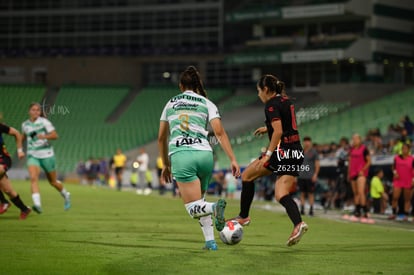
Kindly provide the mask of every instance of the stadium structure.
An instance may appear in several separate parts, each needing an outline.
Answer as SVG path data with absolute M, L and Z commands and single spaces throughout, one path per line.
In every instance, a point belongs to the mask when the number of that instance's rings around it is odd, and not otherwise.
M 259 154 L 266 141 L 251 138 L 251 130 L 263 124 L 263 109 L 257 98 L 255 84 L 261 74 L 272 73 L 280 77 L 286 84 L 288 94 L 295 99 L 301 135 L 310 135 L 318 143 L 337 142 L 342 135 L 350 137 L 353 132 L 366 133 L 368 129 L 377 128 L 385 131 L 390 123 L 397 123 L 403 115 L 413 115 L 414 89 L 414 6 L 411 0 L 353 0 L 349 1 L 303 0 L 236 1 L 212 0 L 47 0 L 39 1 L 28 0 L 0 2 L 0 107 L 4 121 L 18 129 L 27 116 L 28 103 L 38 100 L 58 130 L 60 138 L 55 147 L 60 172 L 68 174 L 74 172 L 77 161 L 91 157 L 110 157 L 118 146 L 135 158 L 137 148 L 145 146 L 154 160 L 157 153 L 155 142 L 161 110 L 168 98 L 178 92 L 177 81 L 180 72 L 190 64 L 199 67 L 210 97 L 219 107 L 240 163 L 244 165 Z M 218 167 L 224 168 L 227 162 L 217 148 Z M 15 151 L 13 140 L 7 140 L 11 152 Z

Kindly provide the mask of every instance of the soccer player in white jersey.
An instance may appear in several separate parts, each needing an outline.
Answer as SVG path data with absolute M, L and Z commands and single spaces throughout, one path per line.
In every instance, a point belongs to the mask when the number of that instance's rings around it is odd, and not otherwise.
M 22 131 L 27 142 L 27 163 L 29 175 L 31 183 L 32 198 L 34 204 L 32 208 L 37 213 L 42 213 L 41 200 L 38 181 L 41 169 L 44 171 L 50 184 L 61 194 L 64 199 L 64 209 L 67 210 L 71 207 L 70 194 L 64 187 L 62 183 L 57 180 L 55 155 L 53 148 L 49 141 L 58 139 L 58 135 L 53 125 L 49 120 L 42 116 L 41 105 L 38 103 L 32 103 L 29 107 L 29 119 L 22 123 Z
M 217 107 L 208 99 L 198 72 L 194 66 L 190 66 L 181 74 L 179 87 L 182 93 L 171 98 L 164 108 L 161 115 L 158 142 L 159 149 L 164 165 L 161 176 L 166 182 L 171 182 L 173 176 L 176 181 L 183 201 L 191 218 L 198 219 L 205 239 L 204 249 L 211 250 L 217 250 L 217 245 L 214 238 L 214 233 L 212 215 L 214 215 L 216 230 L 221 231 L 225 225 L 224 211 L 226 204 L 225 200 L 219 199 L 217 203 L 206 202 L 204 196 L 213 172 L 213 156 L 212 149 L 207 138 L 208 132 L 206 128 L 209 122 L 222 148 L 230 160 L 233 176 L 240 177 L 240 170 L 227 135 L 222 125 Z

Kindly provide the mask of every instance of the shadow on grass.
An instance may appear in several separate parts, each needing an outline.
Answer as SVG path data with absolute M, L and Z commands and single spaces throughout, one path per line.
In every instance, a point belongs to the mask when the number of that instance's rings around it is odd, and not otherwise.
M 171 245 L 167 245 L 145 244 L 139 244 L 137 240 L 137 244 L 132 244 L 110 243 L 106 242 L 90 241 L 76 241 L 64 240 L 61 242 L 72 243 L 87 244 L 94 245 L 111 247 L 126 248 L 148 249 L 159 249 L 166 250 L 177 249 L 177 246 Z M 193 252 L 197 250 L 191 248 L 179 247 L 180 251 L 185 250 L 186 250 Z M 185 242 L 190 243 L 194 243 L 194 241 L 189 240 L 185 240 L 183 241 L 178 241 L 181 243 L 185 241 Z M 169 240 L 169 242 L 173 242 L 176 240 Z

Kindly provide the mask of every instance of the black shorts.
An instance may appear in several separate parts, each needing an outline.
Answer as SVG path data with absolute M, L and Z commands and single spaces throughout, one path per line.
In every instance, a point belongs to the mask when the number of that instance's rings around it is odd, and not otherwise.
M 373 199 L 373 206 L 374 212 L 375 214 L 379 214 L 381 211 L 381 198 L 377 198 Z
M 298 184 L 299 190 L 300 192 L 309 193 L 314 193 L 316 184 L 310 179 L 302 179 L 298 178 Z
M 302 165 L 304 158 L 303 149 L 300 144 L 288 144 L 286 145 L 281 145 L 279 149 L 274 151 L 269 160 L 265 165 L 267 169 L 275 173 L 279 176 L 285 175 L 289 175 L 297 177 L 299 175 L 299 171 L 303 168 Z
M 10 169 L 12 165 L 12 161 L 10 157 L 9 156 L 0 154 L 0 165 L 3 166 L 5 171 L 9 170 Z
M 115 167 L 115 174 L 118 175 L 122 173 L 123 169 L 123 167 Z

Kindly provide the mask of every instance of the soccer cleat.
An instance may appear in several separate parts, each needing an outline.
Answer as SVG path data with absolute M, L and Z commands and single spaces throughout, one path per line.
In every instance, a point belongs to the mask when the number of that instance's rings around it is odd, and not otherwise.
M 239 216 L 226 220 L 227 221 L 236 220 L 239 224 L 243 226 L 247 226 L 249 225 L 251 221 L 250 217 L 243 218 L 240 216 Z
M 148 188 L 145 188 L 143 193 L 144 195 L 148 195 L 152 193 L 152 189 Z
M 395 220 L 396 219 L 396 215 L 393 214 L 387 217 L 389 218 L 386 219 L 391 220 Z
M 225 222 L 224 213 L 226 205 L 226 201 L 224 199 L 220 199 L 213 205 L 213 209 L 215 221 L 215 226 L 218 231 L 222 231 L 225 226 Z
M 350 215 L 349 221 L 354 222 L 359 222 L 360 220 L 357 216 L 353 215 L 351 217 Z
M 218 248 L 217 244 L 215 240 L 209 240 L 211 241 L 206 241 L 205 246 L 204 245 L 203 250 L 210 250 L 214 251 L 218 250 Z
M 30 214 L 32 210 L 28 207 L 27 207 L 26 211 L 21 211 L 20 216 L 20 220 L 25 220 L 29 214 Z
M 342 219 L 347 220 L 351 219 L 349 218 L 351 217 L 347 214 L 344 214 L 342 217 Z
M 400 222 L 404 221 L 408 221 L 407 220 L 408 217 L 406 215 L 402 214 L 398 214 L 395 219 L 395 220 Z
M 302 222 L 296 225 L 287 242 L 287 246 L 291 246 L 297 244 L 300 240 L 304 233 L 306 233 L 308 229 L 308 225 L 304 222 L 302 220 Z
M 70 209 L 71 208 L 71 204 L 70 193 L 67 193 L 67 195 L 64 200 L 64 210 L 66 211 Z
M 7 212 L 8 208 L 11 206 L 9 203 L 3 203 L 5 204 L 0 204 L 0 214 L 2 214 L 6 212 Z
M 371 216 L 367 213 L 366 213 L 360 218 L 360 222 L 362 223 L 369 224 L 375 224 L 375 220 L 369 217 Z
M 41 214 L 43 211 L 41 207 L 39 206 L 33 205 L 32 208 L 36 213 Z
M 362 217 L 360 220 L 361 223 L 370 224 L 375 224 L 375 220 L 372 219 L 368 217 Z

